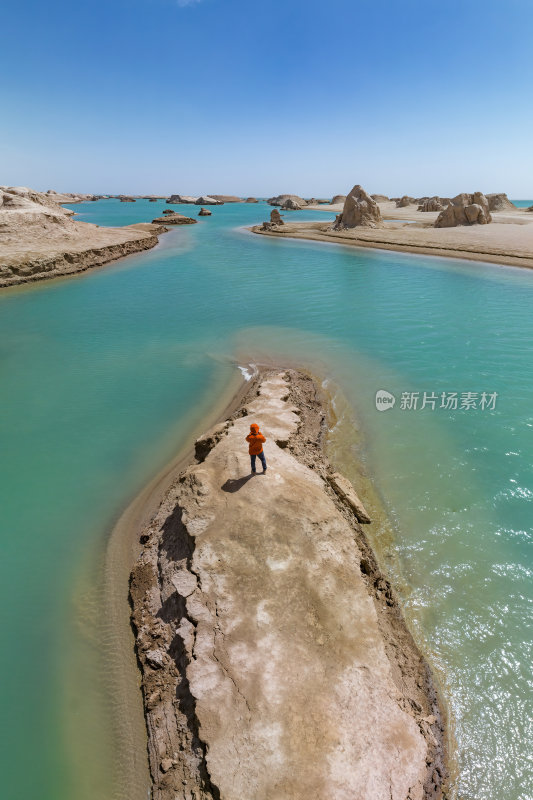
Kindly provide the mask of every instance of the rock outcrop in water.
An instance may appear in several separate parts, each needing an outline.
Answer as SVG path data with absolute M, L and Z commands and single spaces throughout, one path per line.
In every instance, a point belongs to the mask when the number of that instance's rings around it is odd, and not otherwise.
M 199 196 L 195 201 L 195 205 L 223 205 L 223 201 L 218 200 L 210 196 Z
M 272 197 L 267 200 L 268 204 L 275 206 L 282 206 L 286 201 L 290 200 L 303 207 L 307 204 L 304 198 L 296 195 L 286 194 L 282 194 L 275 197 Z
M 170 196 L 167 200 L 167 204 L 195 204 L 197 200 L 197 197 L 175 194 Z
M 288 198 L 282 203 L 281 208 L 283 210 L 300 210 L 304 207 L 291 198 Z
M 209 197 L 219 201 L 223 203 L 237 203 L 242 202 L 242 198 L 235 196 L 228 195 L 210 194 Z
M 137 251 L 150 248 L 157 244 L 159 228 L 148 224 L 111 228 L 102 227 L 71 219 L 73 211 L 61 207 L 58 202 L 75 202 L 72 198 L 52 192 L 40 193 L 25 187 L 5 187 L 0 190 L 0 287 L 8 286 L 72 274 L 100 265 Z
M 334 227 L 337 230 L 353 228 L 360 226 L 373 228 L 382 226 L 382 219 L 380 210 L 378 204 L 366 192 L 360 185 L 355 185 L 346 198 L 342 212 L 337 218 Z
M 429 672 L 404 623 L 393 589 L 380 571 L 356 517 L 353 486 L 329 467 L 320 446 L 324 430 L 324 415 L 311 380 L 292 372 L 264 374 L 258 388 L 253 387 L 244 405 L 231 419 L 216 426 L 196 443 L 197 462 L 182 473 L 169 490 L 156 516 L 142 533 L 143 551 L 131 575 L 130 591 L 144 699 L 154 800 L 182 798 L 229 800 L 327 800 L 358 797 L 368 800 L 427 800 L 440 797 L 445 773 L 442 757 L 443 728 Z M 245 441 L 251 420 L 259 422 L 266 436 L 267 474 L 251 476 Z
M 462 193 L 453 198 L 446 208 L 440 213 L 435 222 L 435 227 L 440 228 L 453 227 L 461 225 L 486 224 L 490 223 L 492 219 L 487 198 L 480 192 L 476 192 L 472 194 Z
M 259 202 L 257 198 L 253 197 L 249 197 L 244 201 L 247 203 L 257 203 Z
M 207 209 L 202 207 L 199 212 L 198 216 L 211 216 L 212 214 L 212 212 Z
M 152 224 L 176 225 L 180 225 L 193 224 L 197 223 L 197 220 L 178 213 L 171 213 L 152 220 Z

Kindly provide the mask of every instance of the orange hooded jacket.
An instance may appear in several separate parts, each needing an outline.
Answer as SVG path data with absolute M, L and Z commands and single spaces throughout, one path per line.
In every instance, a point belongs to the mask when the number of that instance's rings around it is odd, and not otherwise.
M 261 453 L 263 449 L 262 444 L 267 440 L 261 432 L 260 434 L 259 426 L 254 423 L 250 425 L 250 434 L 246 438 L 246 440 L 249 444 L 249 455 L 257 455 Z

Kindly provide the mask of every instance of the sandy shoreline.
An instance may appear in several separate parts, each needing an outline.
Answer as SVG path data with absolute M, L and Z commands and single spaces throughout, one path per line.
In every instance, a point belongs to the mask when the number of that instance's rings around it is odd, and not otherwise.
M 462 226 L 436 229 L 432 227 L 437 216 L 437 212 L 418 212 L 415 206 L 396 208 L 394 203 L 389 202 L 378 204 L 385 224 L 383 228 L 369 228 L 361 227 L 344 231 L 331 231 L 331 222 L 298 222 L 298 212 L 287 212 L 284 217 L 284 225 L 277 226 L 272 230 L 262 230 L 260 225 L 249 229 L 254 233 L 281 238 L 303 239 L 361 247 L 492 263 L 517 267 L 533 268 L 533 215 L 522 209 L 516 211 L 493 213 L 493 222 L 488 225 Z M 328 206 L 323 205 L 312 208 L 316 210 L 338 213 L 342 212 L 342 205 Z
M 124 596 L 124 579 L 129 566 L 142 549 L 139 543 L 139 536 L 144 530 L 144 539 L 148 537 L 147 531 L 158 509 L 179 475 L 188 464 L 194 463 L 192 447 L 178 457 L 150 483 L 123 514 L 114 529 L 108 550 L 108 562 L 120 562 L 122 575 L 120 589 L 116 584 L 116 569 L 107 570 L 109 588 L 107 606 L 114 616 L 117 628 L 121 626 L 124 634 L 127 624 L 128 634 L 122 644 L 131 647 L 132 635 L 125 617 L 128 611 Z M 381 624 L 388 625 L 389 634 L 396 642 L 388 656 L 393 658 L 400 643 L 405 659 L 419 671 L 419 679 L 424 688 L 419 699 L 421 707 L 430 721 L 441 719 L 441 710 L 434 683 L 431 678 L 428 666 L 418 650 L 405 624 L 396 595 L 380 571 L 365 535 L 361 532 L 357 536 L 358 545 L 365 554 L 365 563 L 374 584 L 388 587 L 384 593 L 376 590 L 374 601 L 382 618 Z M 444 735 L 444 725 L 438 720 L 433 725 L 434 742 L 431 762 L 439 768 L 437 785 L 425 789 L 423 797 L 439 797 L 446 770 L 446 747 Z M 261 371 L 258 377 L 248 383 L 241 382 L 239 389 L 222 413 L 216 416 L 218 420 L 227 419 L 244 403 L 256 394 L 258 385 L 266 371 Z M 133 675 L 137 670 L 130 656 L 130 668 L 128 676 L 117 674 L 117 680 L 126 677 L 132 689 L 132 681 L 138 686 L 139 675 Z M 143 736 L 139 730 L 134 747 L 140 747 Z M 202 798 L 216 795 L 202 790 Z M 301 451 L 299 456 L 305 463 L 305 452 Z M 146 779 L 146 762 L 142 772 Z M 409 713 L 417 714 L 416 710 L 409 709 Z M 144 734 L 144 748 L 146 748 L 146 734 Z M 141 798 L 141 793 L 130 795 Z M 131 789 L 135 786 L 135 781 L 131 781 Z M 165 797 L 164 793 L 155 795 Z M 414 701 L 416 707 L 419 701 Z M 136 727 L 139 721 L 137 716 Z

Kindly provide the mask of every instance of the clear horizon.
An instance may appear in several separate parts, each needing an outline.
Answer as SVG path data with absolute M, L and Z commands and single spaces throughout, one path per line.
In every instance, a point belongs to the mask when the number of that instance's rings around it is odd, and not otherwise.
M 447 6 L 412 0 L 399 3 L 338 0 L 333 9 L 316 0 L 294 0 L 280 11 L 265 3 L 240 0 L 113 0 L 112 4 L 99 0 L 77 7 L 60 0 L 46 6 L 33 1 L 4 9 L 4 75 L 11 74 L 0 90 L 5 123 L 0 138 L 0 182 L 5 185 L 27 185 L 38 190 L 76 191 L 100 194 L 226 194 L 268 196 L 285 192 L 318 197 L 347 192 L 357 182 L 371 193 L 452 196 L 462 191 L 506 192 L 513 200 L 533 197 L 533 156 L 530 144 L 533 116 L 529 76 L 533 6 L 523 0 L 472 0 L 453 15 Z

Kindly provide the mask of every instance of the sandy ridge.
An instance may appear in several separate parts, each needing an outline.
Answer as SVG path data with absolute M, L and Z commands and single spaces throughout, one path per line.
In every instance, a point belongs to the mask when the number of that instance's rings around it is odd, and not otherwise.
M 305 798 L 391 797 L 398 800 L 440 797 L 445 776 L 442 717 L 429 670 L 406 627 L 393 589 L 381 574 L 352 508 L 335 492 L 331 482 L 332 471 L 321 451 L 325 417 L 312 380 L 292 371 L 264 373 L 236 414 L 197 443 L 198 464 L 187 469 L 170 488 L 159 510 L 141 536 L 145 548 L 131 575 L 131 598 L 142 677 L 154 798 Z M 270 434 L 269 454 L 272 472 L 256 490 L 273 515 L 258 518 L 259 539 L 245 526 L 247 505 L 255 500 L 242 458 L 234 451 L 252 413 L 261 415 Z M 266 558 L 281 564 L 304 547 L 283 592 L 294 592 L 293 605 L 309 607 L 311 623 L 283 605 L 270 623 L 280 592 L 278 573 L 254 563 L 254 554 L 268 543 Z M 341 638 L 330 616 L 340 615 L 347 626 L 353 609 L 343 595 L 349 592 L 365 636 Z M 317 535 L 329 531 L 334 541 L 309 549 L 307 523 Z M 263 686 L 267 672 L 286 698 L 281 706 Z M 300 491 L 306 510 L 303 520 L 288 508 Z M 324 587 L 335 575 L 345 589 L 331 598 Z M 376 725 L 370 744 L 360 715 L 363 711 Z M 300 579 L 300 572 L 310 564 L 315 571 L 311 585 Z M 316 717 L 306 711 L 310 700 L 317 699 L 322 712 Z M 312 666 L 307 681 L 299 674 L 302 664 Z M 337 673 L 343 659 L 351 677 Z M 256 624 L 247 611 L 258 605 Z

